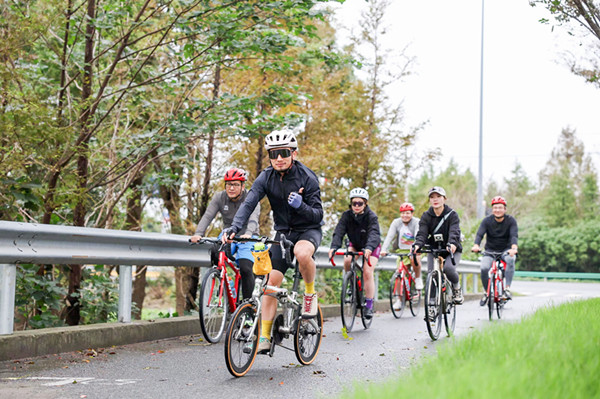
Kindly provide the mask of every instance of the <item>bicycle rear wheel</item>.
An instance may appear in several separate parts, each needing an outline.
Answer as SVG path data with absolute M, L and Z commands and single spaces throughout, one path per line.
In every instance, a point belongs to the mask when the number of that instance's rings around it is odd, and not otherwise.
M 495 285 L 496 287 L 496 291 L 498 295 L 498 299 L 496 303 L 496 312 L 499 320 L 500 318 L 501 320 L 504 307 L 506 301 L 504 298 L 504 294 L 503 285 L 501 280 L 497 280 Z
M 224 282 L 221 277 L 219 271 L 215 268 L 208 270 L 203 278 L 200 291 L 199 308 L 199 318 L 202 332 L 206 340 L 211 343 L 216 343 L 220 341 L 225 328 L 228 310 L 228 306 L 225 287 L 222 286 Z
M 236 311 L 233 316 L 226 335 L 226 339 L 224 347 L 226 364 L 227 368 L 232 375 L 236 377 L 244 376 L 248 372 L 256 358 L 258 345 L 258 338 L 260 335 L 260 318 L 256 313 L 256 309 L 252 303 L 243 303 Z
M 422 293 L 417 290 L 415 284 L 416 284 L 414 279 L 411 279 L 410 290 L 411 298 L 409 302 L 411 312 L 413 316 L 417 316 L 419 312 L 420 308 Z
M 353 271 L 348 271 L 344 276 L 342 285 L 341 306 L 341 316 L 343 325 L 346 329 L 347 333 L 351 331 L 354 323 L 357 309 L 357 295 L 355 283 L 355 275 Z
M 444 322 L 447 334 L 449 337 L 452 336 L 455 328 L 456 314 L 456 306 L 453 301 L 451 284 L 446 278 L 445 283 L 445 288 L 443 298 L 442 296 L 443 302 L 442 307 L 444 310 Z
M 312 363 L 316 357 L 320 348 L 323 332 L 323 320 L 320 306 L 319 305 L 317 315 L 311 319 L 300 319 L 294 335 L 294 349 L 297 360 L 303 365 L 307 365 Z
M 390 304 L 392 312 L 395 318 L 400 318 L 404 311 L 406 304 L 406 297 L 404 291 L 404 285 L 403 280 L 400 274 L 394 273 L 390 283 Z M 400 306 L 396 308 L 395 307 L 396 302 Z
M 442 322 L 441 297 L 441 290 L 439 286 L 439 271 L 435 270 L 428 274 L 426 285 L 425 302 L 425 319 L 428 332 L 432 340 L 437 340 L 441 332 Z

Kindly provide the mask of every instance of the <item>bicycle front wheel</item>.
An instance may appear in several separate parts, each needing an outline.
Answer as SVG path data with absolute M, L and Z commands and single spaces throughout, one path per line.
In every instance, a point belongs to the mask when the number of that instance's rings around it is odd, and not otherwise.
M 357 305 L 357 295 L 355 283 L 355 275 L 352 271 L 348 271 L 344 276 L 342 285 L 341 306 L 341 316 L 343 325 L 346 329 L 347 333 L 351 331 L 355 320 Z
M 394 273 L 390 283 L 390 304 L 392 312 L 395 318 L 401 318 L 405 308 L 406 304 L 406 297 L 404 291 L 404 284 L 403 279 L 400 274 Z
M 227 368 L 232 375 L 236 377 L 242 377 L 248 372 L 256 358 L 258 345 L 258 338 L 260 335 L 260 317 L 256 313 L 256 309 L 252 303 L 243 303 L 236 311 L 233 316 L 226 335 L 226 339 L 224 347 L 226 364 Z
M 455 328 L 456 314 L 456 306 L 454 303 L 453 299 L 451 283 L 447 280 L 445 282 L 445 289 L 444 294 L 442 297 L 443 301 L 442 305 L 442 309 L 444 309 L 444 322 L 447 334 L 449 337 L 452 336 Z
M 200 292 L 199 309 L 199 316 L 202 333 L 207 341 L 211 343 L 215 343 L 219 342 L 224 331 L 228 312 L 228 307 L 225 288 L 220 273 L 216 268 L 209 269 L 203 278 Z
M 437 340 L 441 332 L 442 322 L 441 297 L 441 290 L 439 284 L 439 270 L 435 270 L 428 274 L 426 285 L 425 302 L 425 319 L 428 332 L 432 340 Z
M 294 338 L 294 349 L 297 359 L 301 364 L 306 365 L 311 364 L 316 357 L 320 348 L 323 332 L 323 320 L 320 306 L 319 305 L 317 314 L 314 318 L 308 319 L 300 319 L 297 326 Z
M 489 292 L 488 303 L 487 301 L 488 308 L 489 320 L 491 321 L 493 318 L 494 308 L 496 300 L 495 282 L 495 274 L 489 277 Z
M 495 286 L 498 297 L 498 299 L 496 303 L 496 312 L 499 320 L 500 318 L 501 320 L 504 307 L 506 300 L 504 299 L 504 295 L 503 284 L 501 280 L 497 279 Z
M 417 316 L 419 312 L 421 301 L 421 292 L 416 289 L 416 284 L 414 279 L 411 279 L 410 290 L 410 299 L 409 304 L 411 312 L 413 316 Z

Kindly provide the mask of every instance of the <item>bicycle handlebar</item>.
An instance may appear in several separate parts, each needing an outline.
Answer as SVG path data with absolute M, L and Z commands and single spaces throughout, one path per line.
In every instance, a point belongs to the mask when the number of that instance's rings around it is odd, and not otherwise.
M 452 264 L 455 266 L 456 264 L 454 256 L 454 254 L 451 250 L 451 247 L 449 243 L 445 248 L 437 248 L 439 249 L 429 247 L 428 245 L 425 245 L 416 252 L 412 252 L 416 262 L 416 253 L 431 253 L 435 256 L 439 256 L 443 252 L 448 252 L 450 256 Z
M 364 254 L 362 251 L 358 252 L 350 251 L 346 250 L 348 251 L 336 251 L 332 257 L 329 260 L 334 267 L 336 266 L 336 265 L 333 260 L 334 255 L 349 256 L 364 256 Z M 367 259 L 367 265 L 372 266 L 370 262 L 370 259 Z

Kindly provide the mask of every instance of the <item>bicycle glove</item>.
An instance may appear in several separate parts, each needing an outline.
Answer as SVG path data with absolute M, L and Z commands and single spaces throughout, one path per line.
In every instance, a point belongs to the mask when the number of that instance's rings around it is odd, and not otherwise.
M 296 209 L 300 207 L 302 203 L 302 196 L 296 192 L 291 192 L 288 198 L 288 203 L 291 207 Z

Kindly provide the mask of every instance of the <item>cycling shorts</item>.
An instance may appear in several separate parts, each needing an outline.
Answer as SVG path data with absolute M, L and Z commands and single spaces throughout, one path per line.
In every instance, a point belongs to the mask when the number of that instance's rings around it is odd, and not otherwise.
M 279 240 L 282 234 L 285 234 L 286 239 L 296 244 L 297 242 L 303 240 L 308 241 L 314 246 L 313 259 L 314 257 L 314 253 L 321 244 L 322 236 L 322 232 L 321 227 L 317 229 L 310 229 L 302 232 L 294 231 L 278 231 L 275 236 L 274 240 Z M 282 257 L 281 247 L 278 245 L 271 245 L 270 252 L 271 261 L 274 269 L 279 271 L 284 275 L 289 267 Z
M 381 248 L 381 244 L 380 244 L 372 251 L 371 256 L 376 258 L 378 259 L 380 258 Z M 354 245 L 350 242 L 348 243 L 349 247 L 353 247 L 356 251 L 356 252 L 360 252 L 363 251 L 364 253 L 364 249 L 359 249 L 353 246 Z

